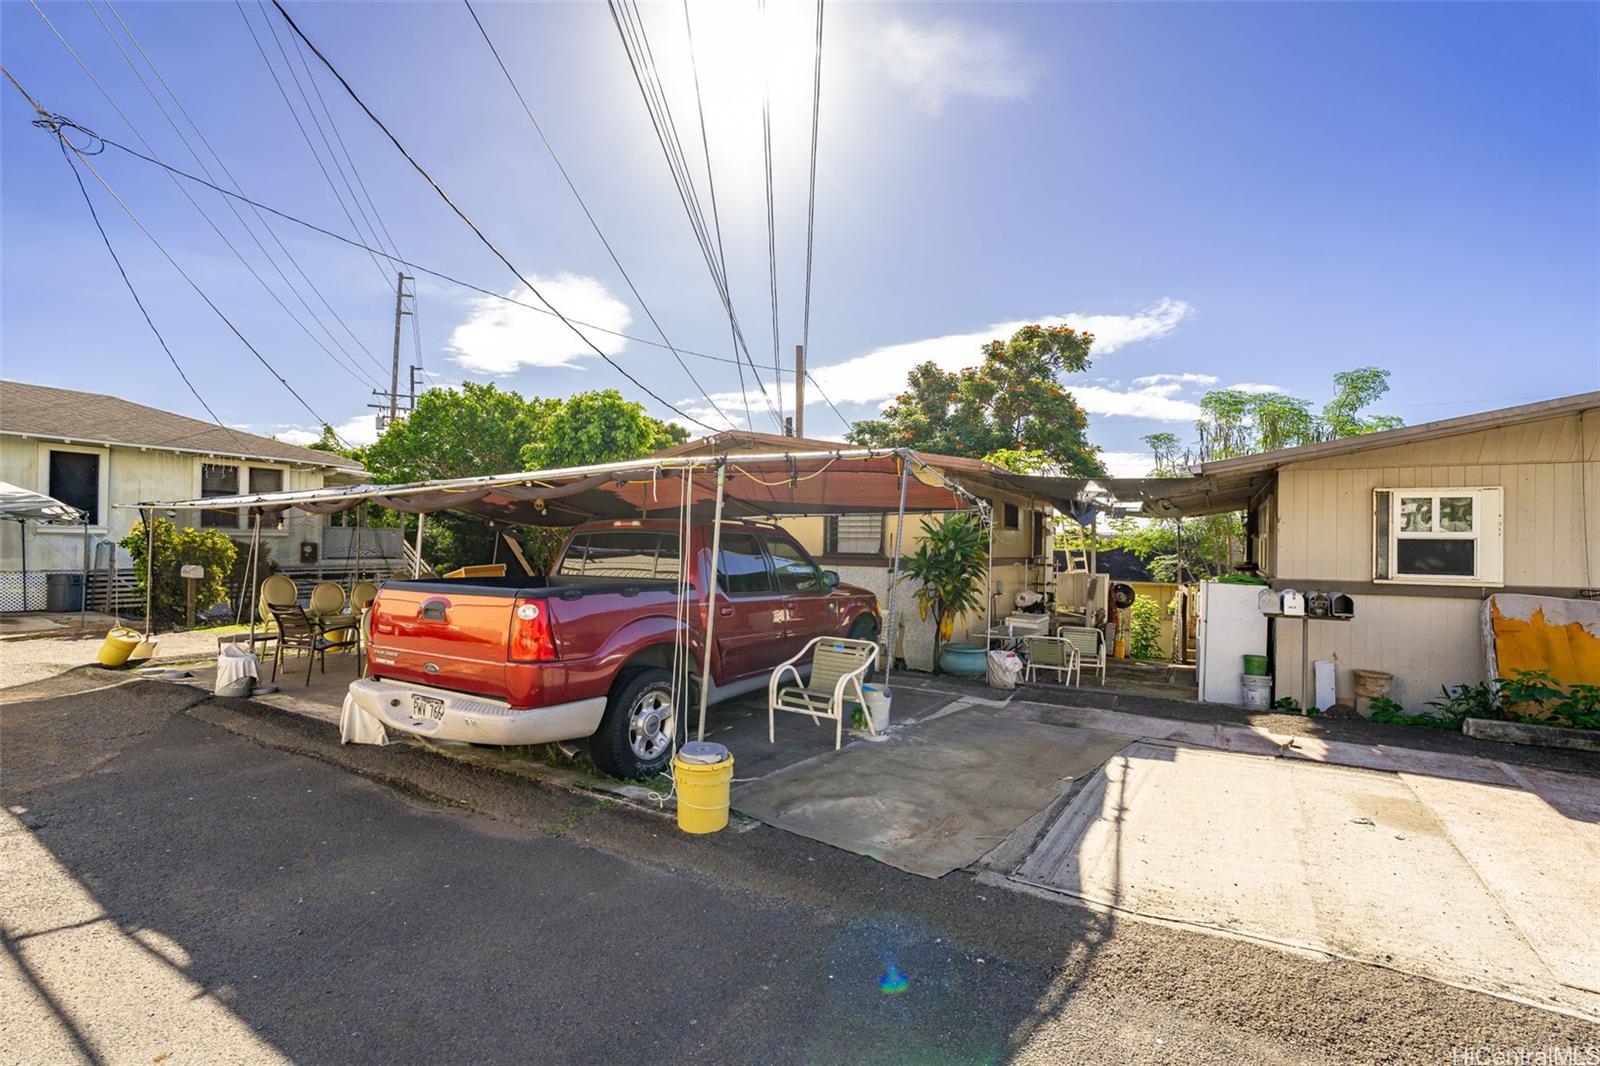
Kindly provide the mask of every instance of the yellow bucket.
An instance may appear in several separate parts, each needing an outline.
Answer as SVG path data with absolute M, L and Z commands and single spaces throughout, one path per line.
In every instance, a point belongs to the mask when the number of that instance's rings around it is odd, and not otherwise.
M 674 756 L 673 766 L 678 795 L 677 804 L 677 824 L 682 831 L 693 834 L 706 834 L 716 832 L 726 827 L 729 821 L 729 796 L 734 764 L 732 755 L 721 749 L 724 758 L 716 762 L 692 761 L 696 753 L 694 747 L 721 748 L 717 745 L 686 745 L 684 750 Z M 686 760 L 685 751 L 691 756 Z
M 97 654 L 97 661 L 102 665 L 109 667 L 120 667 L 126 664 L 131 654 L 142 641 L 140 632 L 123 627 L 110 630 Z

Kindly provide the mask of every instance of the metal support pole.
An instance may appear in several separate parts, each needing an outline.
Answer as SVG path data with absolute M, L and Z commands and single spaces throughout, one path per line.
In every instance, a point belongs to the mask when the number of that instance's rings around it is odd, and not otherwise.
M 153 557 L 154 541 L 156 534 L 154 526 L 155 511 L 153 507 L 146 511 L 147 566 L 146 573 L 146 604 L 144 634 L 144 641 L 148 642 L 151 636 L 153 619 L 153 590 L 155 579 L 153 571 Z
M 416 536 L 415 552 L 413 564 L 413 579 L 420 578 L 422 559 L 423 535 L 426 514 L 419 512 L 417 516 L 418 520 L 418 526 Z
M 985 511 L 980 511 L 980 515 L 987 520 L 988 530 L 988 540 L 986 570 L 985 625 L 985 654 L 989 646 L 987 637 L 993 626 L 993 598 L 994 532 L 992 507 Z
M 354 511 L 355 516 L 354 537 L 354 561 L 350 579 L 349 596 L 353 606 L 353 597 L 355 586 L 360 580 L 360 571 L 362 559 L 361 518 L 361 506 L 357 505 Z
M 887 592 L 888 600 L 888 613 L 886 621 L 887 640 L 883 678 L 884 688 L 888 690 L 897 637 L 897 603 L 900 562 L 903 552 L 903 538 L 909 464 L 905 456 L 900 455 L 900 468 L 899 500 L 889 584 Z
M 716 613 L 717 569 L 720 552 L 721 523 L 723 514 L 726 467 L 725 460 L 718 462 L 717 470 L 710 559 L 708 569 L 706 603 L 706 617 L 699 698 L 697 740 L 703 740 L 709 694 L 712 683 L 711 667 Z
M 404 283 L 407 276 L 402 272 L 398 272 L 393 345 L 389 399 L 389 417 L 390 423 L 397 419 L 399 395 L 399 373 L 400 365 L 399 358 L 401 338 L 401 326 L 403 313 Z
M 82 574 L 83 582 L 80 600 L 80 630 L 86 625 L 86 613 L 88 594 L 90 563 L 90 538 L 88 517 L 86 513 L 82 523 L 83 538 L 82 543 L 83 554 L 82 567 Z
M 25 519 L 17 519 L 20 544 L 21 560 L 21 576 L 22 608 L 24 612 L 28 611 L 27 561 L 27 527 Z
M 256 626 L 259 619 L 259 558 L 261 519 L 261 512 L 256 510 L 254 517 L 250 564 L 250 646 L 251 654 L 255 654 L 256 642 Z

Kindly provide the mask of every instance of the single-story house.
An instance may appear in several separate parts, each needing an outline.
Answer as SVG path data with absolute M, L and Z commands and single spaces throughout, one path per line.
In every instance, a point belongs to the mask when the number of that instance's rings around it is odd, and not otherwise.
M 17 382 L 0 382 L 0 480 L 43 493 L 88 513 L 89 569 L 105 569 L 110 551 L 142 518 L 133 504 L 143 500 L 235 495 L 242 492 L 306 489 L 361 482 L 364 469 L 354 460 L 138 404 L 113 396 Z M 31 606 L 42 605 L 44 576 L 49 571 L 81 572 L 85 568 L 83 527 L 3 523 L 0 529 L 0 611 L 21 608 L 22 535 L 26 535 Z M 262 527 L 263 549 L 281 564 L 295 564 L 320 552 L 325 517 L 294 511 L 270 518 Z M 251 527 L 243 514 L 234 510 L 175 516 L 174 522 L 218 529 L 245 542 Z M 118 552 L 117 568 L 130 565 L 125 552 Z
M 1248 557 L 1276 589 L 1340 591 L 1354 600 L 1354 617 L 1347 621 L 1275 619 L 1275 693 L 1303 699 L 1302 661 L 1332 660 L 1340 702 L 1353 702 L 1353 669 L 1393 674 L 1391 697 L 1412 708 L 1438 696 L 1442 687 L 1482 681 L 1487 676 L 1482 601 L 1499 592 L 1577 599 L 1600 596 L 1600 391 L 1583 394 L 1257 455 L 1202 464 L 1193 483 L 1178 482 L 1174 506 L 1186 508 L 1184 497 L 1236 501 L 1247 513 Z
M 1045 591 L 1046 558 L 1052 550 L 1050 518 L 1056 511 L 1048 501 L 1000 482 L 993 465 L 969 458 L 919 453 L 921 459 L 975 496 L 990 501 L 994 524 L 993 594 L 996 618 L 1010 611 L 1018 590 Z M 784 518 L 779 521 L 821 565 L 837 572 L 842 580 L 872 590 L 886 609 L 889 578 L 895 554 L 895 513 Z M 736 430 L 699 438 L 657 453 L 661 455 L 774 453 L 786 451 L 823 451 L 854 447 L 836 441 Z M 914 590 L 909 583 L 903 586 L 896 610 L 904 622 L 904 641 L 898 650 L 912 668 L 927 670 L 933 667 L 933 623 L 919 617 L 913 596 Z M 981 639 L 985 620 L 981 611 L 957 620 L 954 639 Z M 904 553 L 914 552 L 922 539 L 923 515 L 908 515 L 905 520 Z

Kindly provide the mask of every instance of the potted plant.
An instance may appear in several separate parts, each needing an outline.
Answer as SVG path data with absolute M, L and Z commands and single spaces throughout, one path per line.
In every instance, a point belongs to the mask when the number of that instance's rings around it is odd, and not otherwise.
M 973 514 L 964 512 L 946 515 L 940 520 L 925 519 L 923 525 L 924 539 L 913 554 L 901 557 L 902 578 L 917 581 L 916 599 L 921 617 L 926 619 L 931 611 L 935 624 L 935 657 L 941 669 L 953 673 L 981 675 L 984 671 L 984 648 L 980 645 L 954 644 L 942 647 L 952 634 L 957 616 L 982 609 L 987 565 L 987 547 L 982 522 Z

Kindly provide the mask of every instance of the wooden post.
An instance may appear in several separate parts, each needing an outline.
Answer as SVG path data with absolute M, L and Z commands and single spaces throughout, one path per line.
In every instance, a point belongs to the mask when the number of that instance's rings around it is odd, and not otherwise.
M 794 412 L 794 437 L 803 438 L 805 434 L 804 424 L 805 386 L 805 353 L 804 346 L 797 344 L 795 348 L 795 389 Z

